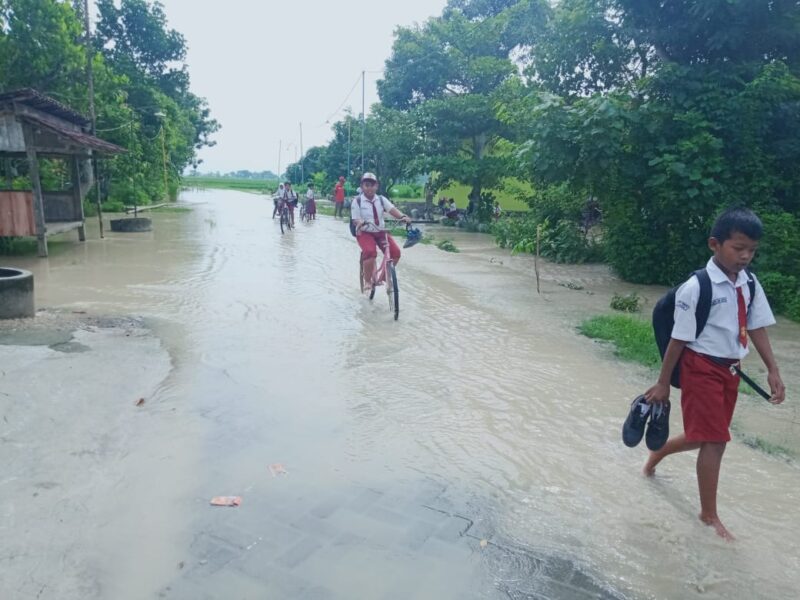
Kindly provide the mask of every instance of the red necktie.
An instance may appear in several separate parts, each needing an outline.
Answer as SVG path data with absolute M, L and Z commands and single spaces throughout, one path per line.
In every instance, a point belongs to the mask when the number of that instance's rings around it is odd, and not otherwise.
M 379 219 L 377 210 L 375 204 L 374 200 L 370 201 L 369 202 L 371 203 L 373 212 L 374 220 L 376 227 L 379 226 Z
M 738 318 L 739 332 L 738 339 L 742 347 L 747 348 L 747 315 L 743 293 L 741 285 L 737 290 Z

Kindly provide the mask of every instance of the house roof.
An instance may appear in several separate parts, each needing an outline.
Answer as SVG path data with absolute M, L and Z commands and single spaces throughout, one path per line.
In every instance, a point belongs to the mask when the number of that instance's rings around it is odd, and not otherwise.
M 127 152 L 126 149 L 87 133 L 77 131 L 64 127 L 60 126 L 55 123 L 47 122 L 30 115 L 18 117 L 38 127 L 46 128 L 57 135 L 82 147 L 89 148 L 103 154 L 117 154 Z
M 16 102 L 25 104 L 30 107 L 43 112 L 47 113 L 83 127 L 90 125 L 90 120 L 74 110 L 50 97 L 30 88 L 24 88 L 4 93 L 0 93 L 0 104 L 8 102 Z

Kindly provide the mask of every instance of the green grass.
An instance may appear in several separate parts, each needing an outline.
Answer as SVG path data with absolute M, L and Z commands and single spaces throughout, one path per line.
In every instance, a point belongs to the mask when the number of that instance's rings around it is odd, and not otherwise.
M 193 210 L 191 207 L 183 206 L 170 205 L 152 209 L 151 212 L 170 213 L 187 213 Z
M 454 184 L 445 189 L 439 191 L 434 198 L 435 205 L 439 197 L 444 196 L 448 198 L 454 198 L 457 207 L 463 209 L 467 207 L 470 188 L 469 186 L 460 184 Z M 501 208 L 505 211 L 529 211 L 529 205 L 517 199 L 515 195 L 507 191 L 487 190 L 495 194 L 496 199 L 499 201 Z M 514 182 L 516 187 L 523 185 L 519 182 Z
M 620 315 L 608 316 L 603 315 L 590 318 L 581 323 L 578 328 L 580 333 L 590 338 L 611 342 L 615 347 L 615 355 L 625 360 L 638 363 L 656 369 L 660 368 L 661 360 L 654 338 L 651 323 L 633 317 Z
M 185 177 L 182 183 L 184 187 L 191 187 L 221 189 L 227 189 L 243 191 L 257 192 L 261 193 L 277 189 L 278 181 L 242 179 L 223 177 Z
M 773 456 L 785 459 L 792 459 L 796 458 L 796 453 L 790 449 L 784 446 L 770 442 L 756 435 L 752 435 L 742 431 L 739 425 L 734 421 L 731 425 L 730 429 L 735 437 L 749 447 L 767 454 Z
M 455 244 L 450 240 L 445 239 L 436 243 L 436 247 L 444 251 L 458 253 L 459 251 Z
M 26 238 L 4 237 L 0 237 L 0 255 L 9 256 L 23 256 L 36 254 L 38 250 L 38 242 L 34 239 Z
M 615 316 L 597 316 L 583 321 L 578 328 L 580 333 L 590 338 L 611 342 L 615 349 L 615 355 L 625 360 L 643 365 L 658 371 L 661 367 L 661 359 L 655 341 L 651 323 L 632 316 L 613 315 Z M 739 387 L 739 393 L 749 396 L 755 396 L 754 391 L 742 380 Z

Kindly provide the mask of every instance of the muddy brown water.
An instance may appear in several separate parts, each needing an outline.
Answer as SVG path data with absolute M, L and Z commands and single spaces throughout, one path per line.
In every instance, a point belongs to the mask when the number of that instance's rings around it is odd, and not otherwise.
M 107 240 L 59 246 L 49 260 L 13 259 L 14 265 L 35 272 L 37 305 L 67 313 L 140 318 L 170 359 L 166 374 L 143 393 L 148 401 L 90 463 L 94 477 L 82 502 L 43 514 L 22 511 L 15 482 L 0 478 L 4 539 L 31 538 L 30 553 L 0 542 L 0 563 L 11 597 L 74 598 L 793 598 L 800 587 L 800 479 L 796 462 L 733 442 L 725 455 L 719 500 L 721 516 L 739 540 L 727 545 L 698 523 L 694 455 L 676 456 L 662 464 L 654 481 L 640 476 L 645 450 L 624 448 L 618 433 L 629 401 L 652 377 L 645 369 L 618 362 L 608 349 L 578 336 L 574 327 L 583 317 L 607 310 L 610 294 L 636 289 L 652 302 L 662 290 L 621 284 L 602 266 L 542 266 L 542 294 L 536 294 L 530 257 L 511 257 L 484 236 L 430 228 L 436 237 L 453 239 L 462 252 L 454 255 L 423 244 L 405 252 L 399 268 L 402 315 L 394 323 L 382 296 L 370 304 L 357 290 L 357 250 L 343 223 L 324 216 L 283 236 L 271 218 L 272 204 L 261 196 L 227 191 L 184 192 L 191 213 L 155 215 L 152 233 L 108 235 Z M 796 453 L 799 327 L 782 321 L 773 334 L 790 391 L 788 404 L 777 408 L 743 397 L 736 426 L 748 435 Z M 75 360 L 89 360 L 92 337 L 80 332 L 71 342 Z M 243 505 L 232 510 L 208 507 L 212 495 L 242 495 Z M 67 473 L 52 473 L 54 494 L 71 485 Z M 117 412 L 131 411 L 131 397 L 109 399 Z M 81 420 L 104 427 L 89 405 Z M 268 465 L 279 462 L 289 473 L 272 477 Z M 680 412 L 675 406 L 671 426 L 680 429 Z M 23 442 L 46 449 L 46 438 Z M 21 344 L 18 330 L 7 344 Z

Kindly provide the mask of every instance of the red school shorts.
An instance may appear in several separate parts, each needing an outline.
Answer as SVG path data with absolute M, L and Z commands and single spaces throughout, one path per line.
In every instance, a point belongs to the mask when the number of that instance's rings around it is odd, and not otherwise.
M 360 232 L 356 238 L 359 245 L 362 251 L 362 255 L 364 259 L 369 259 L 376 258 L 377 254 L 377 248 L 384 250 L 383 246 L 385 246 L 386 234 L 377 232 Z M 398 246 L 390 234 L 388 237 L 390 256 L 396 264 L 399 261 L 401 253 Z
M 686 348 L 682 354 L 680 361 L 681 404 L 683 415 L 684 431 L 687 441 L 696 442 L 727 442 L 731 440 L 729 429 L 738 395 L 739 375 L 733 375 L 727 366 L 715 363 L 711 359 Z

